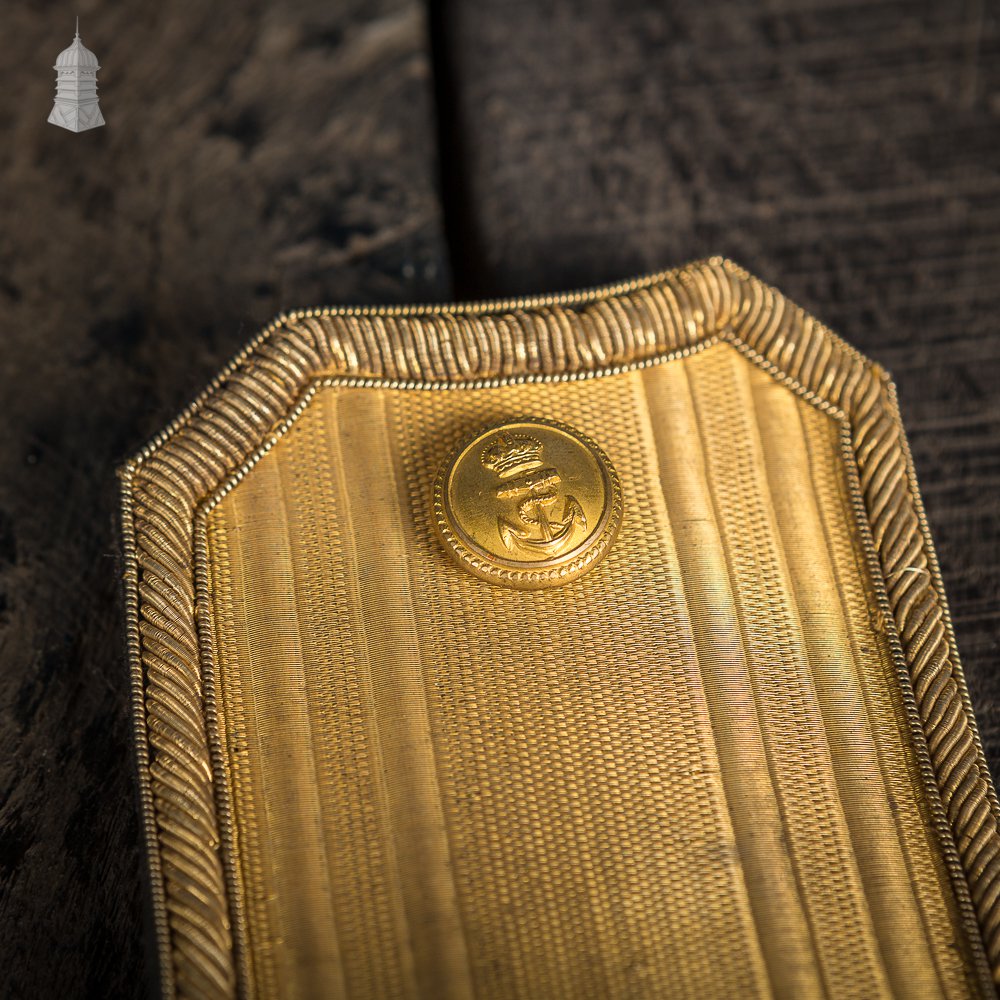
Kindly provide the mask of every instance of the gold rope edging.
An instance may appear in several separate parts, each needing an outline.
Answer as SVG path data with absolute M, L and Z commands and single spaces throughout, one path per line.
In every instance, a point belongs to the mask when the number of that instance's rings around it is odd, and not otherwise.
M 280 317 L 261 332 L 188 409 L 121 471 L 126 617 L 140 786 L 163 994 L 168 997 L 228 997 L 236 994 L 238 981 L 221 844 L 231 819 L 217 805 L 218 778 L 210 747 L 206 716 L 212 709 L 203 684 L 195 610 L 193 519 L 198 505 L 225 480 L 235 476 L 315 377 L 343 375 L 407 387 L 436 388 L 588 377 L 655 362 L 666 353 L 695 351 L 711 338 L 727 339 L 789 387 L 847 416 L 863 508 L 912 690 L 912 711 L 926 784 L 940 795 L 942 840 L 961 905 L 963 897 L 978 929 L 994 980 L 1000 983 L 1000 811 L 974 724 L 937 567 L 889 377 L 807 314 L 732 262 L 714 258 L 616 285 L 573 294 L 455 305 L 305 310 Z

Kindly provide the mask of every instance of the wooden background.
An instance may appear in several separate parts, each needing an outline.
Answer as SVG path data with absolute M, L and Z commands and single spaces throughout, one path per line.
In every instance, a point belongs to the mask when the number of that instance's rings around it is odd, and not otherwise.
M 552 0 L 337 0 L 78 3 L 83 39 L 98 55 L 105 128 L 75 135 L 45 124 L 54 87 L 53 57 L 71 41 L 73 8 L 30 0 L 4 0 L 0 99 L 0 788 L 0 994 L 13 997 L 139 997 L 149 988 L 120 603 L 115 467 L 168 421 L 259 326 L 281 309 L 321 304 L 439 300 L 561 290 L 629 276 L 723 252 L 781 289 L 894 373 L 945 578 L 965 667 L 991 766 L 1000 771 L 1000 503 L 1000 14 L 987 0 L 734 0 L 661 2 Z

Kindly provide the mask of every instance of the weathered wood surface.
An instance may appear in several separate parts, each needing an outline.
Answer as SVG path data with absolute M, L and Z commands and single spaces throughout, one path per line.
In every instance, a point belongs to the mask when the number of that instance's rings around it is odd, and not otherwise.
M 4 7 L 5 82 L 0 91 L 0 187 L 0 865 L 0 993 L 14 997 L 139 996 L 145 992 L 139 856 L 118 589 L 115 466 L 176 413 L 263 321 L 282 308 L 329 302 L 441 299 L 453 295 L 436 189 L 430 62 L 418 0 L 141 5 L 137 1 L 81 8 L 83 40 L 98 53 L 106 128 L 76 136 L 45 124 L 53 89 L 52 60 L 72 35 L 53 8 L 17 0 Z M 681 2 L 453 0 L 432 5 L 447 228 L 459 297 L 574 288 L 722 251 L 772 282 L 892 370 L 897 379 L 981 727 L 994 768 L 1000 760 L 1000 678 L 994 670 L 1000 627 L 1000 156 L 1000 28 L 990 4 L 855 0 Z
M 909 0 L 794 0 L 645 3 L 634 0 L 597 0 L 582 7 L 571 0 L 484 0 L 451 4 L 439 18 L 452 105 L 446 131 L 457 148 L 444 162 L 453 239 L 459 235 L 466 251 L 454 261 L 462 295 L 513 294 L 600 283 L 714 253 L 729 255 L 812 312 L 894 374 L 954 618 L 960 651 L 992 769 L 1000 774 L 1000 217 L 1000 8 L 984 2 L 942 4 Z
M 334 301 L 388 301 L 444 297 L 449 290 L 436 194 L 430 75 L 421 7 L 411 0 L 299 1 L 280 4 L 199 3 L 84 5 L 80 33 L 104 65 L 98 80 L 107 127 L 76 135 L 46 124 L 53 93 L 55 55 L 72 40 L 73 15 L 24 1 L 4 6 L 5 85 L 1 93 L 0 190 L 0 771 L 0 996 L 15 998 L 142 996 L 147 993 L 139 850 L 118 577 L 116 466 L 170 420 L 257 328 L 282 308 Z

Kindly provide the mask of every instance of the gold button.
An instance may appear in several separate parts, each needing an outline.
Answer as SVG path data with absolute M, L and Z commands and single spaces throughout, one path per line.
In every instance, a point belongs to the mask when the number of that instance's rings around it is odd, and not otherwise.
M 606 556 L 618 532 L 623 512 L 621 482 L 609 459 L 593 440 L 568 425 L 546 419 L 525 417 L 480 430 L 460 445 L 442 467 L 435 482 L 434 507 L 436 527 L 447 549 L 464 568 L 490 582 L 520 589 L 534 589 L 562 585 L 593 569 Z

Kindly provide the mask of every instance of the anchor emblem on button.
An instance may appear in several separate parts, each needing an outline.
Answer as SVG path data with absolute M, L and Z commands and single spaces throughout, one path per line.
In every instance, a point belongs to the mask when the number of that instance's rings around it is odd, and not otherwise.
M 556 468 L 543 468 L 542 455 L 543 445 L 538 439 L 526 434 L 512 434 L 501 431 L 481 455 L 483 467 L 497 474 L 501 483 L 494 493 L 500 501 L 516 501 L 516 511 L 521 524 L 517 524 L 501 515 L 497 519 L 499 535 L 507 549 L 513 551 L 519 549 L 557 554 L 568 546 L 576 529 L 586 529 L 587 519 L 579 502 L 570 494 L 565 495 L 561 517 L 553 518 L 551 514 L 559 499 L 558 487 L 562 480 Z

